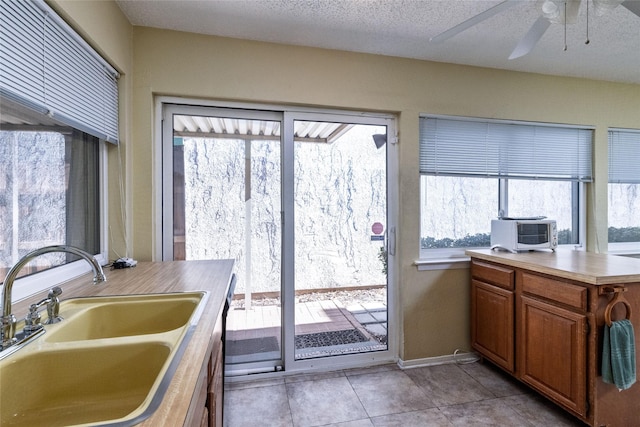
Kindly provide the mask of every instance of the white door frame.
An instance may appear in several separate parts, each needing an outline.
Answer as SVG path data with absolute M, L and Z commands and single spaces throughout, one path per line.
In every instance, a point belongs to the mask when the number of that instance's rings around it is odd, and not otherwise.
M 387 350 L 373 352 L 338 355 L 313 359 L 295 360 L 295 303 L 294 299 L 295 281 L 294 252 L 295 248 L 294 227 L 294 171 L 292 166 L 294 162 L 294 121 L 327 122 L 387 126 L 387 139 L 392 143 L 385 144 L 387 152 L 387 228 L 395 233 L 396 223 L 391 203 L 390 196 L 398 193 L 389 189 L 390 176 L 398 176 L 391 171 L 390 152 L 397 150 L 395 146 L 395 120 L 392 116 L 365 113 L 355 114 L 351 112 L 316 110 L 312 111 L 285 111 L 283 130 L 284 138 L 283 159 L 290 167 L 283 167 L 283 202 L 284 206 L 283 249 L 283 272 L 285 286 L 282 297 L 283 312 L 284 359 L 286 372 L 305 371 L 303 372 L 330 370 L 388 362 L 397 360 L 398 343 L 396 302 L 397 287 L 392 281 L 395 276 L 393 267 L 395 256 L 395 250 L 388 250 L 389 254 L 393 253 L 388 262 L 387 289 L 388 343 Z M 386 242 L 395 245 L 395 240 Z
M 283 125 L 281 133 L 282 149 L 282 253 L 282 322 L 283 336 L 282 347 L 285 370 L 289 373 L 294 372 L 324 371 L 397 361 L 399 348 L 399 328 L 397 268 L 395 237 L 397 233 L 398 205 L 398 142 L 395 116 L 389 114 L 255 104 L 211 101 L 171 97 L 157 97 L 155 101 L 155 121 L 154 168 L 154 260 L 173 260 L 173 191 L 172 156 L 163 154 L 172 151 L 173 141 L 173 129 L 171 117 L 174 113 L 210 116 L 223 115 L 227 117 L 249 118 L 282 121 Z M 294 295 L 295 277 L 294 252 L 295 241 L 294 234 L 294 142 L 293 125 L 295 120 L 314 121 L 329 121 L 355 124 L 387 126 L 387 142 L 385 146 L 387 157 L 387 237 L 386 244 L 388 249 L 387 284 L 388 349 L 383 351 L 335 356 L 315 359 L 295 360 L 295 342 Z M 167 126 L 162 125 L 166 119 Z

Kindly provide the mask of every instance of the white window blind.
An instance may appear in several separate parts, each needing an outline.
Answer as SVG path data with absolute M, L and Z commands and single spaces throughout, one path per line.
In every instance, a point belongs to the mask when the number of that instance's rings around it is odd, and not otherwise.
M 442 175 L 455 176 L 557 180 L 588 182 L 592 181 L 592 145 L 593 133 L 591 129 L 554 125 L 433 117 L 420 117 L 420 173 L 428 175 Z
M 1 0 L 0 5 L 0 94 L 34 110 L 48 115 L 55 120 L 112 143 L 118 143 L 118 73 L 42 0 Z
M 619 183 L 636 184 L 640 183 L 640 130 L 616 130 L 610 129 L 608 133 L 609 159 L 609 183 Z

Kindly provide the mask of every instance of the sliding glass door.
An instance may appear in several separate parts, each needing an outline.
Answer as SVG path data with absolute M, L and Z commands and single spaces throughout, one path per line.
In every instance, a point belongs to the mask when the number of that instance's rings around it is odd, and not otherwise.
M 391 308 L 388 297 L 389 250 L 388 241 L 389 216 L 387 212 L 387 137 L 393 122 L 388 117 L 368 117 L 312 112 L 264 111 L 165 104 L 163 111 L 163 260 L 234 259 L 237 284 L 227 321 L 226 342 L 226 370 L 229 375 L 285 370 L 302 370 L 336 363 L 357 364 L 357 358 L 367 354 L 367 359 L 392 359 L 389 347 Z

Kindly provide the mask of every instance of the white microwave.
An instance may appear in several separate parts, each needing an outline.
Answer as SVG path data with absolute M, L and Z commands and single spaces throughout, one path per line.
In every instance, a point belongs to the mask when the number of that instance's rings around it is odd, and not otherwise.
M 551 249 L 553 252 L 557 248 L 558 242 L 556 220 L 534 219 L 499 219 L 491 221 L 491 249 L 502 249 L 512 252 Z

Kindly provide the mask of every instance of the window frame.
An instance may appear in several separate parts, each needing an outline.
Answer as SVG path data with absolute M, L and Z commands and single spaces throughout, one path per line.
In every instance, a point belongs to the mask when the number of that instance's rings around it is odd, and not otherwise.
M 576 250 L 586 250 L 585 246 L 586 238 L 586 184 L 582 182 L 574 182 L 572 185 L 572 219 L 573 229 L 578 235 L 578 243 L 559 245 L 559 248 L 572 248 Z M 480 249 L 488 249 L 488 246 L 480 247 L 435 248 L 430 249 L 419 246 L 419 259 L 414 263 L 421 269 L 430 269 L 426 265 L 432 265 L 441 266 L 453 263 L 465 262 L 470 259 L 465 253 L 466 250 Z M 502 211 L 508 214 L 508 192 L 507 188 L 509 179 L 499 180 L 498 200 L 499 205 L 496 212 Z M 420 215 L 422 215 L 422 209 L 425 205 L 424 196 L 424 192 L 420 190 L 421 198 L 421 210 Z
M 640 186 L 640 182 L 634 182 L 639 178 L 628 176 L 629 170 L 626 170 L 627 174 L 624 180 L 620 180 L 618 174 L 612 174 L 612 167 L 619 161 L 626 163 L 632 157 L 624 156 L 624 149 L 622 154 L 618 153 L 617 157 L 612 156 L 612 145 L 614 144 L 613 137 L 616 133 L 640 135 L 640 129 L 608 128 L 608 163 L 609 167 L 607 188 L 609 196 L 611 189 L 611 184 L 631 184 Z M 617 255 L 640 255 L 640 241 L 626 242 L 610 242 L 607 238 L 607 249 L 609 253 Z M 610 208 L 609 203 L 609 197 L 607 199 L 607 237 L 610 226 L 609 221 Z M 624 169 L 629 164 L 621 165 Z M 637 226 L 640 227 L 640 221 Z M 638 176 L 640 179 L 640 172 Z
M 468 247 L 427 249 L 422 247 L 419 241 L 419 259 L 414 262 L 419 270 L 424 270 L 448 268 L 467 268 L 469 259 L 465 254 L 466 250 L 485 249 L 489 247 Z M 577 234 L 577 243 L 560 245 L 559 248 L 572 248 L 576 250 L 586 250 L 586 183 L 578 180 L 569 180 L 572 184 L 572 198 L 571 202 L 572 208 L 572 231 Z M 593 127 L 589 126 L 575 125 L 575 126 L 551 123 L 539 123 L 493 119 L 485 119 L 474 117 L 448 116 L 421 114 L 419 119 L 438 118 L 475 122 L 498 123 L 547 126 L 551 127 L 585 129 L 593 131 Z M 502 212 L 508 217 L 508 182 L 514 178 L 498 178 L 498 205 L 495 213 Z M 420 181 L 420 216 L 422 218 L 423 210 L 426 205 L 426 196 Z M 422 227 L 420 226 L 420 237 L 422 234 Z
M 608 218 L 607 219 L 607 252 L 614 255 L 621 255 L 640 256 L 640 241 L 624 242 L 610 242 L 608 239 L 608 234 L 610 226 L 609 223 L 609 198 L 607 197 Z M 619 184 L 608 182 L 607 185 L 608 192 L 610 192 L 612 184 Z M 640 184 L 634 184 L 639 186 L 640 188 Z M 637 226 L 640 227 L 640 222 Z
M 73 279 L 92 270 L 91 267 L 85 260 L 78 260 L 73 262 L 68 263 L 25 276 L 17 278 L 14 283 L 14 287 L 12 291 L 12 300 L 16 301 L 49 289 L 54 286 Z M 98 210 L 99 214 L 100 252 L 96 254 L 92 254 L 101 266 L 108 263 L 108 182 L 107 159 L 107 143 L 103 140 L 99 140 L 99 147 L 98 152 L 100 168 L 98 189 L 99 191 L 99 206 Z M 0 280 L 4 282 L 4 276 Z

